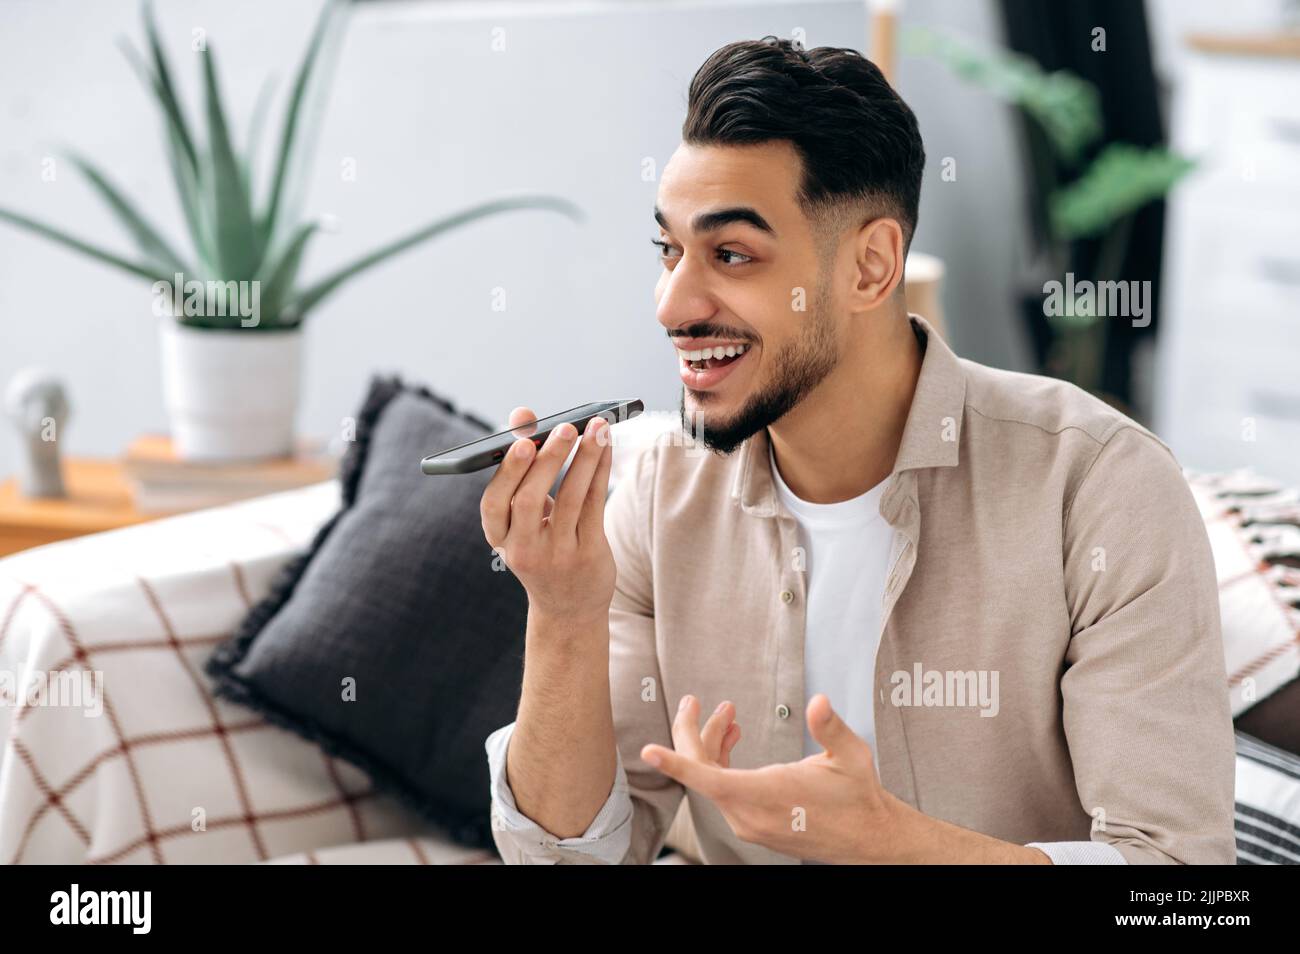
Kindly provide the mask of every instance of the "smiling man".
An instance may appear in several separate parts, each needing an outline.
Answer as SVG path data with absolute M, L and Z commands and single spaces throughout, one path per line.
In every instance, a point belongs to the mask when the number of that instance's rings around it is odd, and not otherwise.
M 680 438 L 637 451 L 607 502 L 611 453 L 603 426 L 557 429 L 540 450 L 519 439 L 482 496 L 483 532 L 529 593 L 523 689 L 516 720 L 487 737 L 495 841 L 509 863 L 645 863 L 655 860 L 685 796 L 704 862 L 1233 863 L 1234 750 L 1212 557 L 1201 519 L 1170 450 L 1144 428 L 1066 382 L 990 369 L 957 357 L 923 316 L 907 314 L 902 291 L 905 257 L 917 219 L 924 153 L 914 116 L 873 65 L 851 49 L 802 49 L 768 37 L 719 49 L 693 78 L 681 144 L 662 174 L 655 212 L 663 270 L 656 290 L 657 316 L 676 352 L 685 429 L 702 434 L 708 453 L 691 453 Z M 554 499 L 547 492 L 578 445 Z M 534 416 L 518 407 L 512 425 Z

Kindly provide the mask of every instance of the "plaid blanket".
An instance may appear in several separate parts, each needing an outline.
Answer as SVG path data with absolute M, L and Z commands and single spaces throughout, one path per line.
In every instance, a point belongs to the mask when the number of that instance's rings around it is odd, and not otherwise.
M 333 846 L 384 841 L 381 858 L 402 850 L 432 863 L 481 862 L 495 857 L 446 844 L 412 813 L 374 792 L 364 774 L 250 712 L 212 697 L 202 663 L 265 592 L 280 565 L 303 546 L 337 507 L 339 487 L 332 482 L 28 551 L 0 561 L 0 849 L 0 863 L 243 863 L 302 856 Z

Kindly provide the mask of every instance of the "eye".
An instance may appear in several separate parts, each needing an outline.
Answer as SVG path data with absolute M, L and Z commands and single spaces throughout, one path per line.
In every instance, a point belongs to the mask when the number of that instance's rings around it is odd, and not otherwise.
M 667 260 L 674 256 L 669 255 L 670 250 L 677 252 L 676 246 L 662 240 L 651 238 L 651 244 L 657 246 L 660 250 L 660 260 Z
M 715 253 L 718 260 L 729 266 L 735 266 L 747 264 L 753 261 L 751 257 L 735 251 L 722 248 L 718 248 Z M 651 243 L 660 249 L 660 260 L 668 261 L 681 256 L 681 250 L 676 246 L 663 240 L 652 238 Z
M 717 254 L 719 259 L 726 264 L 734 265 L 745 264 L 754 260 L 750 257 L 737 252 L 725 249 L 718 249 Z M 729 260 L 727 256 L 731 257 Z

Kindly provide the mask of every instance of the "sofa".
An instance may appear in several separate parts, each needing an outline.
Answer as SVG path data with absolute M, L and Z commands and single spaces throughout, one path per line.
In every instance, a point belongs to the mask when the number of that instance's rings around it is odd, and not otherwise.
M 212 692 L 203 662 L 265 594 L 282 566 L 305 548 L 338 507 L 338 481 L 325 483 L 28 550 L 0 561 L 0 671 L 28 677 L 49 672 L 48 699 L 84 692 L 84 705 L 23 704 L 0 682 L 0 863 L 500 864 L 496 852 L 457 845 L 403 805 L 375 789 L 363 771 Z M 1288 600 L 1295 573 L 1274 557 L 1300 551 L 1284 520 L 1291 498 L 1241 475 L 1192 477 L 1215 546 L 1225 613 L 1225 653 L 1235 716 L 1297 684 L 1299 612 Z M 1246 733 L 1238 732 L 1238 841 L 1242 863 L 1300 863 L 1300 756 Z M 675 822 L 662 863 L 690 863 L 695 855 L 688 814 Z

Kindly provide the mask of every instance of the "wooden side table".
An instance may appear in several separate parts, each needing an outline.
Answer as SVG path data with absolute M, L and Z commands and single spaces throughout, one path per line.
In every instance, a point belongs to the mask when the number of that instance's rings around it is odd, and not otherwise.
M 165 515 L 140 513 L 133 507 L 130 491 L 120 463 L 114 460 L 83 458 L 70 458 L 63 461 L 63 476 L 68 496 L 60 499 L 33 499 L 20 495 L 16 479 L 9 479 L 0 484 L 0 557 L 40 545 L 149 521 Z

